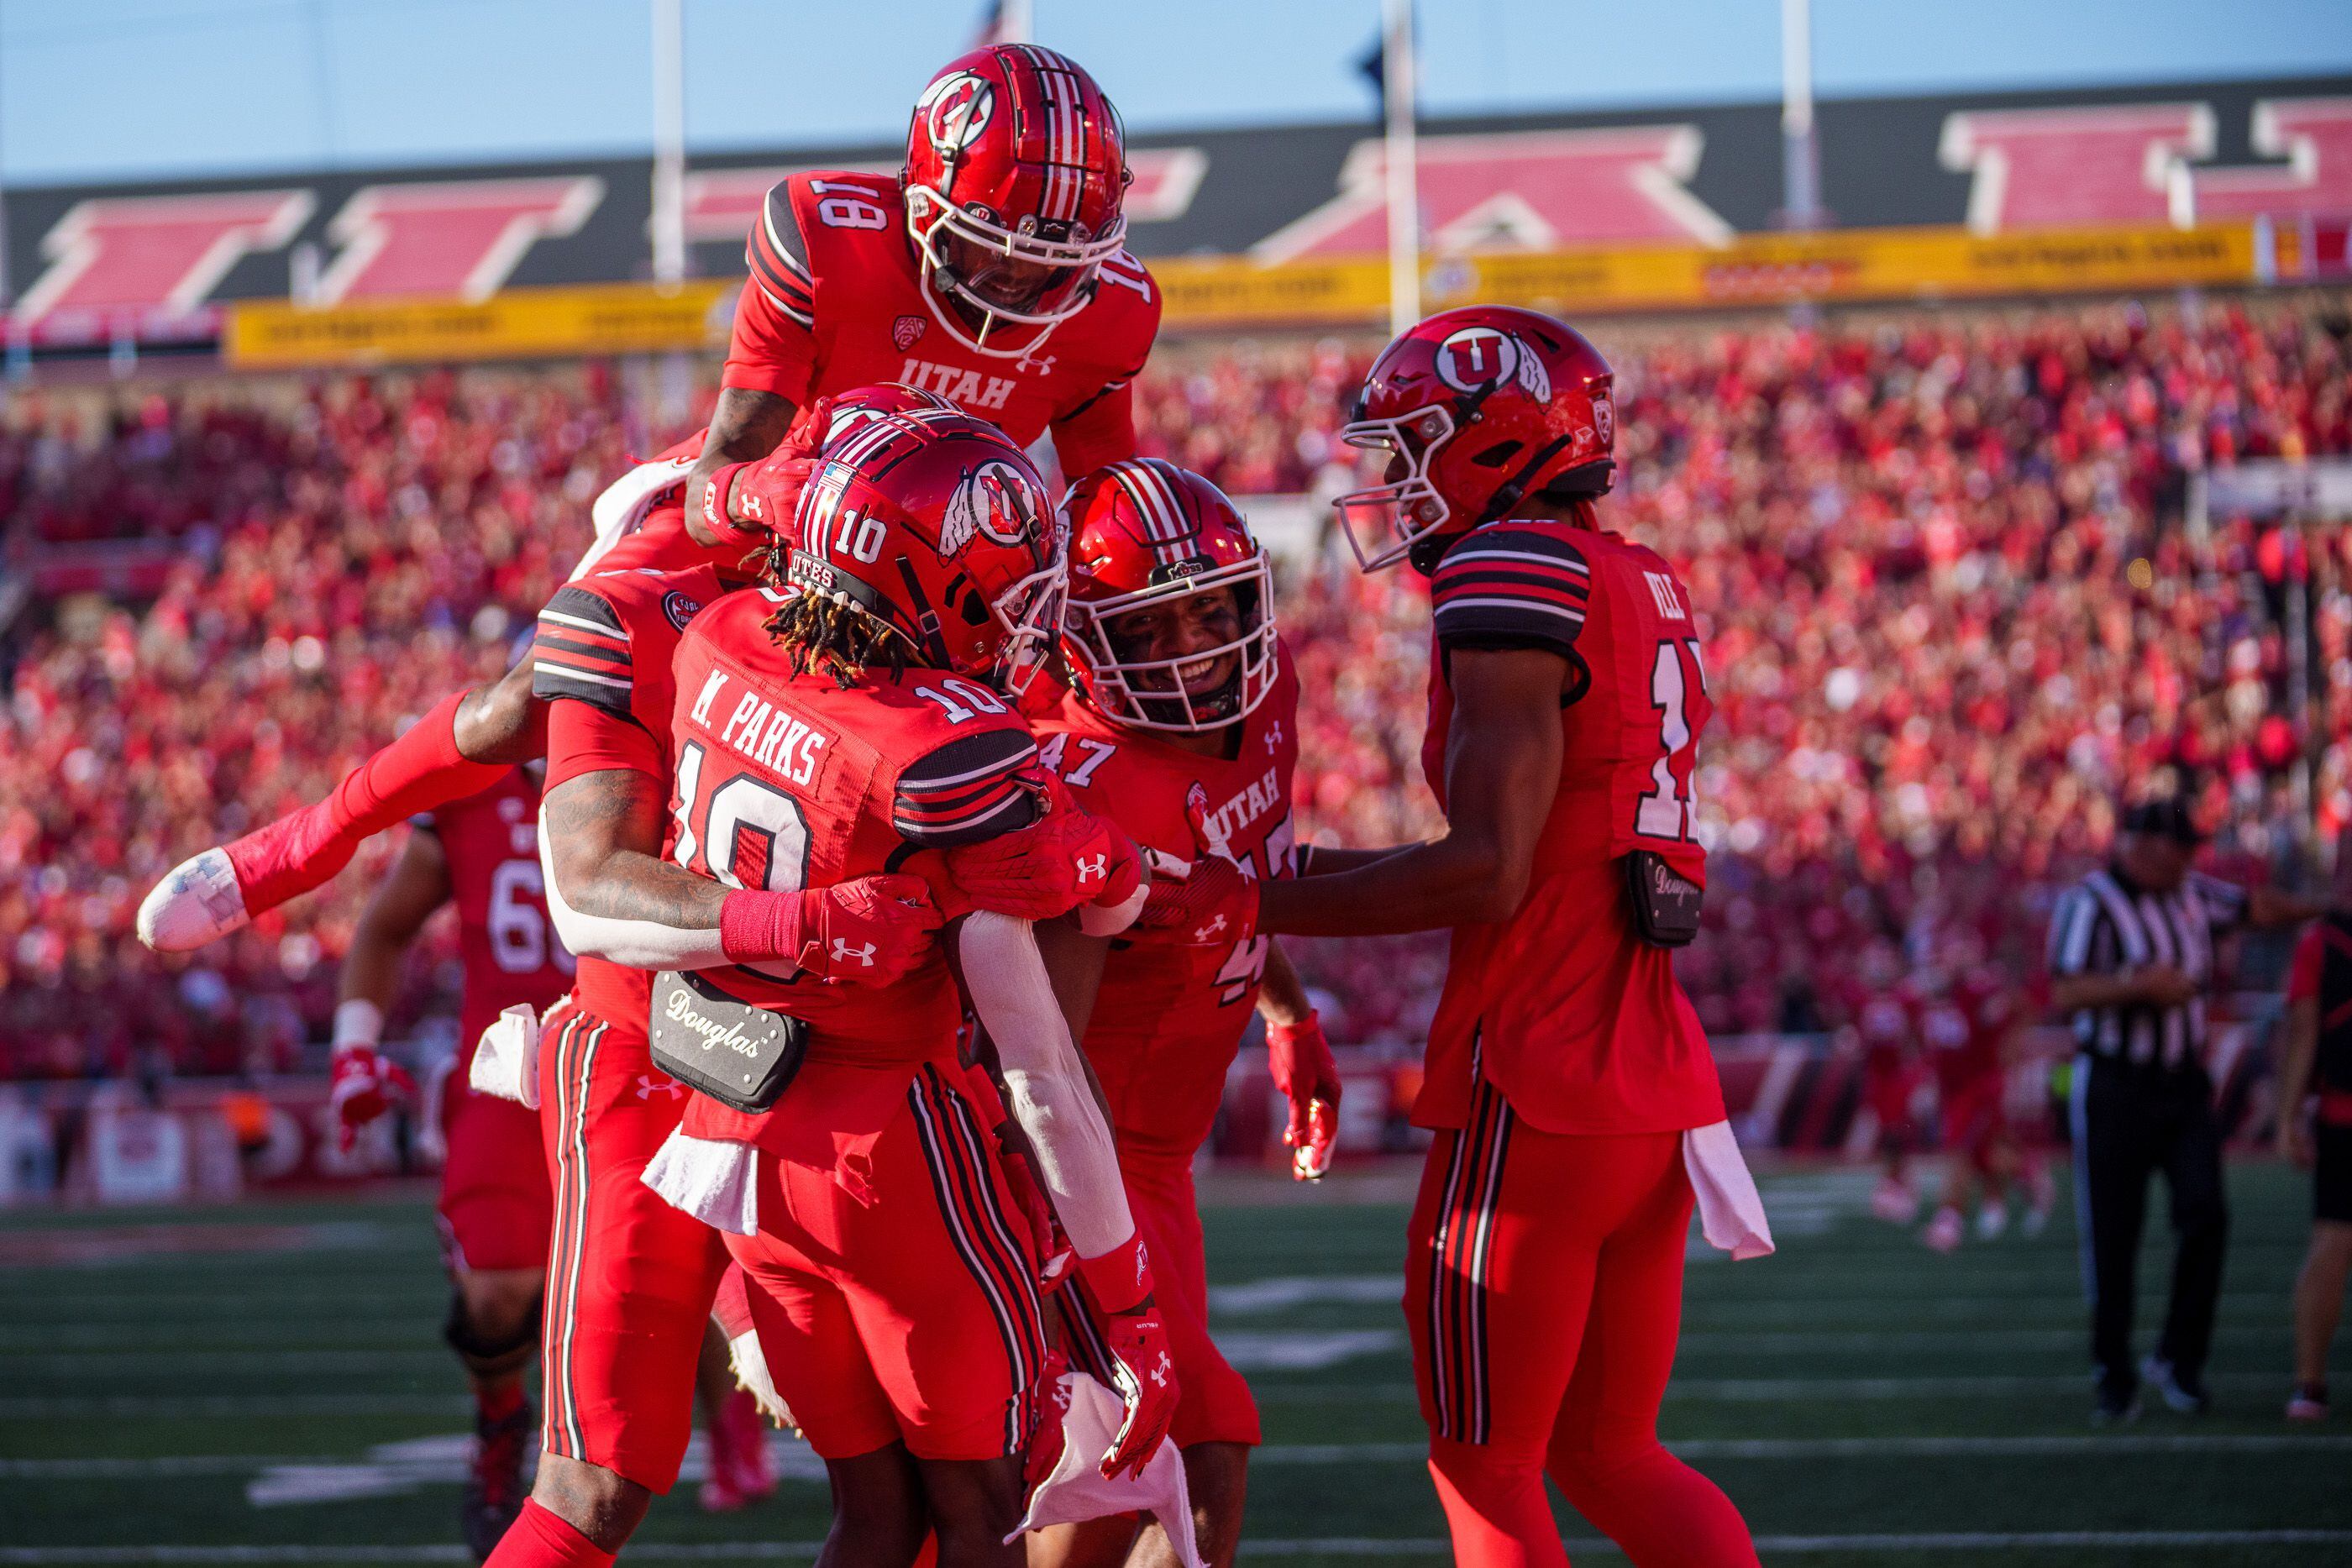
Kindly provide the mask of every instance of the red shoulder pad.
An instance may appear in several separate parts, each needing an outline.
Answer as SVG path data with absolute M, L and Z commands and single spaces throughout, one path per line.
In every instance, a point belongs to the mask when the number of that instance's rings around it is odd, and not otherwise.
M 1591 570 L 1570 528 L 1541 521 L 1501 521 L 1474 529 L 1446 554 L 1431 578 L 1433 624 L 1441 644 L 1447 649 L 1525 647 L 1570 653 L 1582 627 L 1590 597 Z
M 632 717 L 640 660 L 667 685 L 669 659 L 678 635 L 718 589 L 716 575 L 706 567 L 680 572 L 620 571 L 594 575 L 562 587 L 538 615 L 533 645 L 532 695 L 542 698 L 580 700 L 623 718 Z

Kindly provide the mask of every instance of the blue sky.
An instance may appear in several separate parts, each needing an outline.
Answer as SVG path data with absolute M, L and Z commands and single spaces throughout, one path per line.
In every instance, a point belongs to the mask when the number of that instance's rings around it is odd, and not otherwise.
M 645 0 L 0 0 L 0 178 L 17 183 L 644 150 L 651 133 Z M 2352 71 L 2352 0 L 1814 0 L 1818 83 L 1826 94 Z M 1426 112 L 1607 106 L 1766 97 L 1778 93 L 1778 0 L 1422 0 Z M 979 0 L 687 0 L 688 136 L 694 148 L 845 143 L 896 136 L 919 84 L 972 35 Z M 1374 32 L 1378 0 L 1034 0 L 1039 40 L 1065 48 L 1093 68 L 1137 129 L 1367 116 L 1370 96 L 1352 67 Z

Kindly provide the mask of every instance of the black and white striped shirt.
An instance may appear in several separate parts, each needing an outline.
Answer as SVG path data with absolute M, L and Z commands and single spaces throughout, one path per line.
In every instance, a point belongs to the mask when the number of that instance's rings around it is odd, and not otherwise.
M 2161 894 L 2140 889 L 2112 868 L 2092 873 L 2060 896 L 2053 915 L 2047 959 L 2052 975 L 2110 974 L 2150 964 L 2175 967 L 2202 989 L 2212 981 L 2214 940 L 2243 921 L 2248 894 L 2237 885 L 2192 871 L 2175 892 Z M 2172 1069 L 2201 1061 L 2206 1042 L 2206 1005 L 2201 994 L 2169 1009 L 2137 1003 L 2075 1009 L 2071 1022 L 2078 1049 L 2096 1054 Z

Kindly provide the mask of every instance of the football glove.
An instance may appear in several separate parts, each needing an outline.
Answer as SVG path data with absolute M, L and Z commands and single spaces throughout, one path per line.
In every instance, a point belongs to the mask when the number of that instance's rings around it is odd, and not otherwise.
M 722 951 L 729 959 L 745 964 L 782 959 L 821 981 L 877 987 L 891 985 L 929 959 L 942 918 L 920 877 L 885 873 L 816 889 L 772 893 L 737 891 L 721 904 L 719 930 Z
M 352 1150 L 360 1129 L 413 1096 L 415 1088 L 409 1073 L 368 1044 L 347 1044 L 338 1047 L 332 1056 L 329 1104 L 336 1121 L 338 1146 L 343 1153 Z
M 721 538 L 761 543 L 758 536 L 770 536 L 789 546 L 797 542 L 787 532 L 796 512 L 800 493 L 818 465 L 814 457 L 830 423 L 832 398 L 820 398 L 802 411 L 782 442 L 768 457 L 755 462 L 730 464 L 713 471 L 703 497 L 703 516 L 711 531 Z
M 1179 1393 L 1168 1332 L 1151 1299 L 1152 1275 L 1139 1232 L 1108 1253 L 1077 1262 L 1097 1310 L 1097 1325 L 1110 1354 L 1112 1379 L 1124 1407 L 1124 1418 L 1112 1445 L 1100 1462 L 1099 1472 L 1108 1479 L 1125 1474 L 1139 1476 L 1166 1437 L 1177 1407 Z
M 1317 1013 L 1311 1010 L 1297 1024 L 1268 1023 L 1265 1030 L 1270 1071 L 1276 1086 L 1288 1100 L 1289 1113 L 1282 1141 L 1291 1151 L 1294 1179 L 1316 1182 L 1328 1172 L 1337 1134 L 1341 1084 L 1333 1055 Z
M 1024 771 L 1023 780 L 1037 796 L 1041 814 L 1028 826 L 983 841 L 949 850 L 944 862 L 952 884 L 976 907 L 1034 922 L 1055 918 L 1081 905 L 1112 906 L 1129 899 L 1142 881 L 1142 866 L 1137 847 L 1118 827 L 1079 807 L 1052 773 L 1040 768 Z

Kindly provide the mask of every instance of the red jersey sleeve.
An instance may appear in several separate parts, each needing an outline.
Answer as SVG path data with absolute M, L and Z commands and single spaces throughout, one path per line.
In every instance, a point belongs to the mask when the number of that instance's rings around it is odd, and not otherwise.
M 1035 818 L 1035 795 L 1018 777 L 1037 760 L 1037 746 L 1025 728 L 1009 726 L 960 737 L 930 749 L 905 766 L 898 776 L 892 807 L 893 827 L 908 842 L 927 848 L 945 849 L 982 841 L 1028 826 Z
M 2295 945 L 2290 965 L 2286 998 L 2290 1004 L 2315 998 L 2318 993 L 2324 946 L 2323 926 L 2315 922 L 2305 930 Z
M 1090 368 L 1084 376 L 1073 376 L 1075 399 L 1055 414 L 1050 425 L 1064 475 L 1074 479 L 1106 465 L 1137 456 L 1132 382 L 1144 368 L 1156 339 L 1163 304 L 1157 284 L 1141 263 L 1124 251 L 1099 267 L 1096 282 L 1097 300 L 1089 311 L 1087 350 L 1079 364 Z
M 561 701 L 551 703 L 548 720 L 548 770 L 544 787 L 550 791 L 572 779 L 603 770 L 640 771 L 657 780 L 666 780 L 669 771 L 664 744 L 634 720 L 584 702 Z
M 533 645 L 532 695 L 542 699 L 570 699 L 599 709 L 622 721 L 631 721 L 635 671 L 631 639 L 618 612 L 604 597 L 575 583 L 560 589 L 539 614 Z
M 1468 534 L 1443 559 L 1431 578 L 1433 626 L 1444 650 L 1529 648 L 1572 656 L 1590 598 L 1590 570 L 1581 549 L 1562 532 L 1538 525 L 1504 522 L 1480 528 Z
M 738 300 L 722 386 L 771 392 L 797 403 L 806 403 L 815 382 L 819 354 L 815 329 L 815 285 L 800 222 L 792 199 L 792 180 L 773 185 L 747 240 L 746 256 L 750 275 Z
M 1133 458 L 1139 454 L 1134 424 L 1132 384 L 1125 381 L 1101 390 L 1096 396 L 1053 424 L 1052 431 L 1055 450 L 1066 476 L 1075 479 L 1110 464 Z

